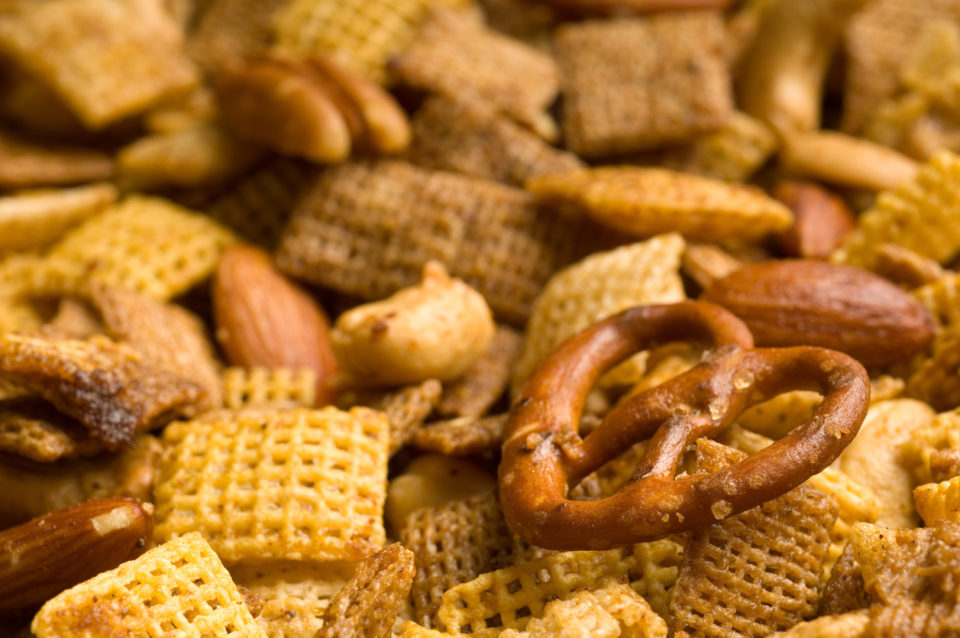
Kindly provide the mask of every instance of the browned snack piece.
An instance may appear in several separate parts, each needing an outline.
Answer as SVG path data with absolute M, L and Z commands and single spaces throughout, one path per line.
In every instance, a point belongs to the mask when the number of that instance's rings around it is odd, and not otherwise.
M 84 339 L 97 334 L 104 334 L 105 330 L 99 315 L 87 302 L 75 297 L 62 297 L 57 307 L 56 313 L 50 321 L 45 324 L 42 329 L 44 334 L 53 335 L 61 335 L 69 338 Z
M 855 547 L 853 543 L 848 543 L 832 570 L 827 581 L 822 588 L 818 611 L 819 615 L 832 615 L 845 613 L 852 610 L 867 608 L 870 604 L 870 596 L 865 592 L 862 568 L 855 555 Z
M 329 340 L 329 323 L 323 311 L 308 293 L 288 280 L 274 268 L 267 254 L 253 246 L 241 245 L 230 249 L 223 255 L 213 279 L 212 290 L 214 319 L 217 327 L 216 336 L 230 364 L 247 367 L 309 367 L 315 371 L 317 388 L 316 399 L 318 405 L 325 405 L 333 398 L 334 390 L 329 382 L 338 365 Z
M 197 412 L 221 407 L 222 401 L 218 364 L 204 326 L 198 317 L 177 305 L 155 300 L 146 295 L 116 287 L 95 283 L 92 287 L 92 301 L 101 314 L 107 333 L 114 339 L 132 347 L 142 355 L 145 363 L 151 364 L 194 382 L 204 389 L 204 399 L 196 404 Z
M 905 360 L 924 349 L 933 338 L 934 328 L 932 317 L 915 298 L 881 277 L 860 268 L 809 260 L 780 260 L 745 266 L 713 284 L 704 293 L 701 299 L 722 305 L 746 322 L 760 346 L 814 345 L 846 352 L 866 365 L 881 365 Z
M 67 339 L 57 340 L 7 334 L 0 337 L 0 375 L 49 401 L 59 410 L 81 422 L 97 440 L 113 451 L 132 445 L 134 435 L 165 423 L 178 415 L 191 412 L 204 397 L 203 389 L 193 382 L 141 361 L 140 356 L 131 349 L 99 336 L 84 341 Z
M 939 263 L 912 250 L 894 243 L 889 243 L 877 246 L 873 271 L 907 289 L 912 289 L 936 282 L 946 273 Z
M 571 171 L 584 166 L 574 154 L 553 148 L 543 140 L 487 105 L 463 98 L 455 99 L 443 96 L 432 96 L 418 109 L 412 121 L 413 139 L 407 157 L 412 163 L 433 169 L 446 170 L 518 186 L 522 186 L 527 179 L 541 175 Z
M 471 16 L 451 11 L 435 12 L 422 27 L 417 37 L 407 49 L 391 60 L 390 69 L 399 80 L 408 85 L 450 98 L 481 102 L 508 115 L 548 139 L 556 138 L 556 126 L 546 111 L 559 91 L 559 80 L 556 65 L 552 57 L 517 41 L 490 30 L 480 21 Z
M 350 636 L 363 636 L 373 638 L 387 638 L 392 635 L 392 627 L 408 595 L 415 573 L 414 554 L 399 543 L 394 543 L 360 562 L 354 575 L 344 588 L 333 597 L 324 615 L 324 625 L 313 638 L 346 638 Z
M 493 29 L 527 43 L 542 49 L 549 47 L 550 34 L 558 17 L 557 11 L 545 3 L 534 0 L 480 0 L 486 23 Z
M 554 45 L 563 85 L 563 131 L 567 147 L 582 157 L 599 157 L 644 150 L 690 140 L 698 134 L 717 129 L 725 124 L 733 109 L 730 81 L 724 58 L 724 31 L 720 11 L 668 12 L 650 17 L 576 22 L 561 25 L 555 33 Z
M 87 501 L 65 509 L 60 509 L 0 533 L 0 617 L 7 617 L 28 611 L 67 588 L 140 554 L 148 541 L 152 527 L 153 506 L 130 499 L 100 499 Z
M 404 162 L 383 160 L 371 162 L 354 162 L 324 171 L 299 203 L 281 239 L 277 254 L 278 267 L 292 276 L 365 299 L 380 299 L 421 280 L 422 265 L 431 260 L 442 262 L 451 276 L 460 278 L 483 294 L 496 315 L 511 323 L 523 323 L 540 288 L 554 272 L 607 239 L 595 225 L 584 220 L 564 217 L 538 207 L 532 197 L 520 190 L 484 180 L 418 168 Z
M 186 45 L 187 54 L 207 73 L 215 75 L 221 69 L 252 58 L 268 46 L 271 40 L 272 17 L 287 4 L 289 0 L 213 0 L 203 12 L 195 28 L 190 32 Z
M 429 379 L 423 382 L 394 390 L 378 391 L 374 390 L 346 391 L 338 397 L 337 404 L 344 409 L 355 406 L 364 406 L 383 411 L 390 423 L 389 446 L 389 454 L 394 454 L 415 437 L 440 399 L 442 388 L 440 382 L 435 379 Z
M 501 414 L 484 417 L 466 416 L 432 422 L 426 426 L 417 430 L 412 439 L 412 443 L 417 449 L 449 455 L 466 455 L 498 450 L 502 444 L 507 423 L 508 414 Z
M 794 213 L 794 222 L 792 227 L 778 236 L 779 247 L 783 254 L 790 257 L 825 259 L 832 253 L 855 228 L 855 218 L 853 212 L 842 199 L 813 182 L 783 181 L 774 188 L 774 196 Z
M 0 187 L 7 189 L 28 188 L 49 185 L 71 184 L 110 179 L 114 174 L 114 162 L 109 155 L 101 151 L 79 147 L 65 146 L 30 140 L 10 131 L 0 131 L 0 152 L 5 160 L 0 164 Z
M 31 460 L 45 463 L 67 458 L 90 455 L 103 450 L 102 444 L 92 438 L 81 424 L 59 412 L 43 400 L 29 397 L 0 400 L 0 452 L 12 453 Z
M 487 352 L 459 379 L 444 385 L 442 394 L 436 409 L 437 414 L 444 417 L 482 417 L 504 392 L 509 382 L 511 370 L 519 355 L 523 340 L 518 332 L 506 326 L 498 326 Z

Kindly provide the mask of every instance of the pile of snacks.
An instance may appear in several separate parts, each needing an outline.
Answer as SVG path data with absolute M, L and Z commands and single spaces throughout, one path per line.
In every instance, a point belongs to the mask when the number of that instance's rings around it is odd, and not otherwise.
M 960 0 L 5 0 L 0 8 L 0 409 L 0 636 L 214 636 L 440 638 L 447 636 L 801 637 L 960 636 Z

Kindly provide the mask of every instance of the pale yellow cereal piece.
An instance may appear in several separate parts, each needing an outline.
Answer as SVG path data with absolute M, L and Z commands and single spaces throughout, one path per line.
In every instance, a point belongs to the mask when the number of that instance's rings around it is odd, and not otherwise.
M 67 189 L 26 192 L 0 198 L 0 252 L 7 250 L 21 250 L 39 248 L 57 239 L 70 228 L 99 212 L 115 201 L 117 196 L 117 189 L 111 184 L 95 184 Z
M 88 294 L 86 266 L 69 259 L 53 256 L 44 256 L 29 252 L 18 252 L 0 260 L 0 294 L 9 295 L 21 298 L 56 297 L 73 293 Z
M 766 436 L 778 439 L 812 416 L 815 408 L 822 402 L 822 396 L 817 392 L 800 390 L 780 394 L 743 412 L 736 420 L 743 426 Z
M 511 390 L 516 393 L 541 359 L 567 338 L 599 320 L 636 305 L 682 301 L 685 295 L 678 270 L 684 242 L 678 234 L 667 234 L 639 243 L 592 255 L 554 275 L 548 282 L 534 304 L 521 354 L 514 368 Z M 627 375 L 632 375 L 635 382 L 643 364 L 632 363 L 633 368 Z
M 38 638 L 73 636 L 114 636 L 125 635 L 202 637 L 230 636 L 238 638 L 266 636 L 251 615 L 229 574 L 217 556 L 200 534 L 194 533 L 173 540 L 111 570 L 100 574 L 60 594 L 46 603 L 32 622 L 31 629 Z
M 941 151 L 919 170 L 915 178 L 892 190 L 880 192 L 873 207 L 858 217 L 857 227 L 840 248 L 831 255 L 831 260 L 870 268 L 874 262 L 876 250 L 882 245 L 888 243 L 898 244 L 942 264 L 953 257 L 960 249 L 960 208 L 956 204 L 960 196 L 960 157 L 948 151 Z
M 913 493 L 916 508 L 925 524 L 929 526 L 938 520 L 946 520 L 960 524 L 960 475 L 939 483 L 929 483 L 918 486 Z
M 938 414 L 928 423 L 919 428 L 913 430 L 909 439 L 903 443 L 901 450 L 902 454 L 902 462 L 909 471 L 917 484 L 937 482 L 932 465 L 933 458 L 938 452 L 954 449 L 960 450 L 960 409 Z
M 84 266 L 89 272 L 88 279 L 142 292 L 157 299 L 166 300 L 185 291 L 211 274 L 225 248 L 234 242 L 233 234 L 209 218 L 159 198 L 133 195 L 126 198 L 103 213 L 74 229 L 52 248 L 49 256 Z
M 900 462 L 900 447 L 911 438 L 918 429 L 932 420 L 935 413 L 927 404 L 909 399 L 897 399 L 878 403 L 871 406 L 858 435 L 837 460 L 836 466 L 856 481 L 868 484 L 879 499 L 880 511 L 876 523 L 890 527 L 915 527 L 918 521 L 913 502 L 913 480 L 909 472 Z
M 865 636 L 870 624 L 868 610 L 859 610 L 842 614 L 825 616 L 800 623 L 788 630 L 769 635 L 769 638 L 861 638 Z
M 626 166 L 596 168 L 534 178 L 527 182 L 526 188 L 547 203 L 570 206 L 579 209 L 604 224 L 626 233 L 639 236 L 676 231 L 689 238 L 713 241 L 731 240 L 756 241 L 768 234 L 785 230 L 791 225 L 794 216 L 788 209 L 756 188 L 663 169 Z
M 315 370 L 308 368 L 302 368 L 294 370 L 287 368 L 270 369 L 262 367 L 247 368 L 237 367 L 227 367 L 221 374 L 224 407 L 232 409 L 270 404 L 287 404 L 313 408 L 315 404 Z
M 329 407 L 322 409 L 255 409 L 212 412 L 192 422 L 177 422 L 164 430 L 165 453 L 159 468 L 155 499 L 157 507 L 154 536 L 159 542 L 193 531 L 201 531 L 224 561 L 231 564 L 269 559 L 314 560 L 357 560 L 380 548 L 385 541 L 382 513 L 385 498 L 388 439 L 388 422 L 381 413 L 358 407 L 348 412 Z

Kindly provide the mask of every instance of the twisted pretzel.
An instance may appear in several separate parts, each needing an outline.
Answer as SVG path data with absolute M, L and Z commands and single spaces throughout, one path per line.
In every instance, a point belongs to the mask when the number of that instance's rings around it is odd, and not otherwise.
M 789 491 L 831 463 L 857 434 L 868 407 L 869 379 L 861 364 L 840 352 L 812 347 L 753 349 L 752 335 L 740 320 L 718 306 L 703 302 L 685 302 L 676 304 L 636 307 L 609 318 L 572 337 L 540 364 L 511 410 L 499 473 L 501 505 L 510 528 L 527 541 L 550 549 L 604 549 L 651 540 L 709 523 L 746 510 Z M 747 408 L 786 390 L 817 390 L 825 397 L 810 419 L 767 448 L 720 472 L 675 477 L 678 465 L 689 442 L 720 432 Z M 609 413 L 589 435 L 582 439 L 576 430 L 582 408 L 593 383 L 605 370 L 638 351 L 677 340 L 705 340 L 714 351 L 690 371 L 628 399 Z M 599 500 L 581 501 L 566 499 L 567 489 L 635 443 L 650 438 L 647 449 L 631 479 L 617 493 Z

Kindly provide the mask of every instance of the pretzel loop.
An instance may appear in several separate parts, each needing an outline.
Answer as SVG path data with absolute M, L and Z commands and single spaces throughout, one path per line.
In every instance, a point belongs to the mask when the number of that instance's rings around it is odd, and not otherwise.
M 500 468 L 500 502 L 510 528 L 529 542 L 548 549 L 603 549 L 652 540 L 736 514 L 789 491 L 831 463 L 857 434 L 868 407 L 869 379 L 861 364 L 841 352 L 811 347 L 753 349 L 752 337 L 742 322 L 718 306 L 703 302 L 685 302 L 671 305 L 635 307 L 609 318 L 572 337 L 540 364 L 511 410 Z M 691 441 L 723 431 L 745 409 L 780 393 L 797 389 L 816 390 L 825 397 L 810 419 L 782 439 L 728 469 L 715 473 L 674 477 L 683 452 Z M 596 379 L 607 369 L 636 352 L 669 342 L 696 339 L 708 342 L 713 351 L 696 367 L 619 405 L 584 439 L 576 429 L 585 399 Z M 567 489 L 638 441 L 649 439 L 647 450 L 630 481 L 616 493 L 600 500 L 580 501 L 566 499 Z

